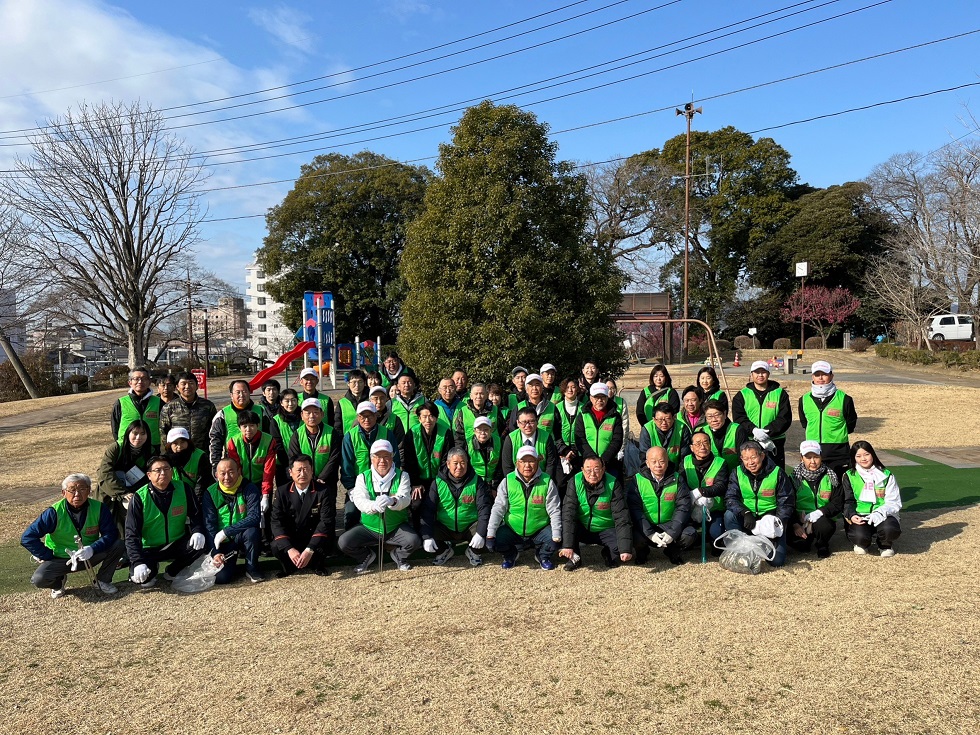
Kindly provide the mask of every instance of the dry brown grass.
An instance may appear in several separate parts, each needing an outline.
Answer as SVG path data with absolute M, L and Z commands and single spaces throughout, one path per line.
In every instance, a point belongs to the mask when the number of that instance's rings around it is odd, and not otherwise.
M 111 393 L 120 393 L 119 388 L 107 391 L 98 391 L 89 393 L 55 396 L 37 399 L 29 399 L 0 403 L 0 418 L 32 412 L 39 409 L 56 407 L 75 402 L 79 400 Z
M 818 563 L 812 556 L 756 577 L 734 575 L 713 564 L 667 568 L 661 558 L 651 567 L 545 573 L 525 566 L 506 573 L 495 566 L 471 570 L 459 557 L 443 570 L 423 565 L 408 573 L 386 572 L 384 578 L 308 577 L 216 590 L 191 598 L 159 590 L 104 601 L 86 590 L 55 603 L 41 592 L 0 597 L 5 634 L 0 642 L 0 676 L 5 704 L 2 732 L 170 733 L 520 733 L 775 732 L 971 733 L 980 719 L 978 569 L 980 508 L 906 515 L 898 556 L 890 560 L 839 553 Z

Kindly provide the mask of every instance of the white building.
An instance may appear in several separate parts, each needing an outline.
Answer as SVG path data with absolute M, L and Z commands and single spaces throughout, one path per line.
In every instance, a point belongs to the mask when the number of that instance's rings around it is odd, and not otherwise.
M 5 289 L 0 289 L 0 326 L 17 354 L 23 355 L 26 347 L 26 332 L 24 324 L 17 311 L 17 300 L 13 291 Z M 6 361 L 7 357 L 4 351 L 0 348 L 0 363 Z
M 246 267 L 246 286 L 245 305 L 247 313 L 247 330 L 249 346 L 255 356 L 265 359 L 274 359 L 294 345 L 294 331 L 283 325 L 280 316 L 283 306 L 266 293 L 267 278 L 263 270 L 257 264 L 253 263 Z

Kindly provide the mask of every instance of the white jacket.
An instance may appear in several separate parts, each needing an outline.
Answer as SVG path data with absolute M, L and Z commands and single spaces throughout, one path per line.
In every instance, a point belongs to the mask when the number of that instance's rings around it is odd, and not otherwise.
M 376 495 L 386 494 L 393 495 L 395 502 L 391 507 L 392 510 L 401 510 L 407 507 L 411 502 L 411 486 L 408 473 L 395 468 L 392 477 L 384 481 L 373 468 L 367 471 L 373 475 L 372 480 Z M 368 497 L 365 478 L 368 472 L 359 474 L 355 482 L 355 486 L 350 493 L 350 498 L 361 513 L 376 513 L 373 506 L 374 501 Z M 391 485 L 400 471 L 401 477 L 397 488 L 392 488 Z

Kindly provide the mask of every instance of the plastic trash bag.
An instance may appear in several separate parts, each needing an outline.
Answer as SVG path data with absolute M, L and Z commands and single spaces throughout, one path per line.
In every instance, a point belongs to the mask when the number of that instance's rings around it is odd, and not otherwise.
M 171 586 L 176 591 L 189 594 L 202 592 L 207 590 L 215 584 L 215 577 L 223 565 L 216 565 L 210 554 L 205 554 L 196 561 L 186 567 L 175 576 Z M 225 563 L 234 556 L 230 554 L 225 556 Z
M 746 534 L 737 530 L 732 530 L 724 533 L 716 539 L 714 543 L 716 547 L 722 550 L 719 562 L 724 568 L 732 572 L 743 574 L 759 574 L 762 570 L 762 562 L 772 560 L 775 556 L 775 547 L 768 538 Z

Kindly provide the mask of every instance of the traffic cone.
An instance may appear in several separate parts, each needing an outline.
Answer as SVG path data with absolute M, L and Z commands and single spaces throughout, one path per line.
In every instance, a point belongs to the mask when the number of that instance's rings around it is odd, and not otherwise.
M 740 367 L 740 357 L 738 351 L 736 351 L 735 354 L 734 358 L 733 367 Z

